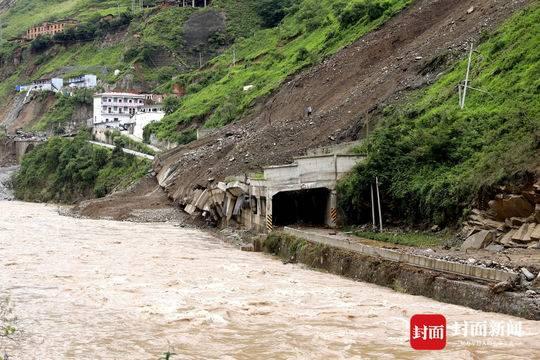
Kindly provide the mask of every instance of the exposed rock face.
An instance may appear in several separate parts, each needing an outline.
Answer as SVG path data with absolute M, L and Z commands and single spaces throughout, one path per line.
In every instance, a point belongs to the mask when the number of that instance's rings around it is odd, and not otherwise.
M 502 193 L 497 195 L 495 199 L 489 202 L 489 210 L 484 211 L 475 208 L 464 225 L 463 233 L 468 237 L 482 230 L 492 230 L 496 235 L 495 243 L 508 247 L 516 247 L 540 249 L 540 179 L 533 185 L 526 185 L 524 189 L 513 189 L 514 194 Z M 502 191 L 508 191 L 507 188 L 501 188 Z
M 516 217 L 526 217 L 530 216 L 534 209 L 533 205 L 522 195 L 510 195 L 506 197 L 500 196 L 496 199 L 489 202 L 490 209 L 494 211 L 496 220 L 503 221 L 507 218 Z

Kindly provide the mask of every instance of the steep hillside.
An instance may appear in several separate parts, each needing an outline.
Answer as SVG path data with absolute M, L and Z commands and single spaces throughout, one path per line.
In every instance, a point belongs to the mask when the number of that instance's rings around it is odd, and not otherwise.
M 161 157 L 159 166 L 162 183 L 173 198 L 181 200 L 192 189 L 208 186 L 208 179 L 223 179 L 229 176 L 259 171 L 262 166 L 291 162 L 293 156 L 301 155 L 308 149 L 341 141 L 360 138 L 365 132 L 364 125 L 388 105 L 407 96 L 408 92 L 434 82 L 456 59 L 465 57 L 471 40 L 475 42 L 498 26 L 515 11 L 526 5 L 527 1 L 508 2 L 500 0 L 476 1 L 454 0 L 418 0 L 377 30 L 370 33 L 326 61 L 290 79 L 276 92 L 257 105 L 250 113 L 237 123 L 229 125 L 214 135 L 170 152 Z M 314 113 L 309 119 L 305 114 L 306 107 L 313 107 Z
M 368 218 L 369 186 L 375 176 L 380 178 L 386 216 L 413 222 L 452 223 L 461 218 L 464 210 L 477 198 L 481 191 L 489 196 L 494 186 L 515 180 L 526 171 L 534 172 L 540 164 L 540 53 L 537 48 L 540 35 L 540 6 L 537 4 L 515 16 L 494 33 L 485 36 L 473 57 L 470 87 L 464 110 L 459 108 L 456 85 L 465 78 L 467 60 L 459 62 L 432 86 L 415 94 L 403 102 L 384 109 L 381 118 L 381 125 L 360 150 L 369 154 L 367 163 L 359 167 L 340 187 L 343 211 L 354 222 Z
M 170 89 L 174 84 L 186 90 L 187 94 L 179 104 L 177 110 L 169 115 L 160 124 L 154 124 L 147 133 L 155 133 L 159 139 L 180 141 L 184 137 L 181 132 L 201 126 L 210 127 L 221 127 L 240 118 L 246 110 L 253 106 L 255 101 L 277 89 L 287 77 L 315 64 L 349 44 L 368 32 L 378 27 L 410 3 L 410 0 L 373 1 L 357 0 L 353 1 L 305 0 L 296 2 L 284 1 L 271 1 L 272 8 L 281 2 L 291 6 L 283 8 L 284 19 L 275 27 L 256 32 L 254 36 L 238 41 L 224 54 L 211 61 L 204 69 L 176 77 L 163 89 Z M 242 91 L 245 86 L 251 86 L 250 91 Z

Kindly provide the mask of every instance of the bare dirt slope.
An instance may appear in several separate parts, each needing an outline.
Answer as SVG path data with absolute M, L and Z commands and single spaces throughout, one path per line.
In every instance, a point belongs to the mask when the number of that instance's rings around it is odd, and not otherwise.
M 230 175 L 237 175 L 258 170 L 263 166 L 291 162 L 293 157 L 301 155 L 308 149 L 360 137 L 365 123 L 383 105 L 400 99 L 410 90 L 420 87 L 434 80 L 451 59 L 465 56 L 470 41 L 477 41 L 481 33 L 492 29 L 530 1 L 524 0 L 509 1 L 503 0 L 418 0 L 379 29 L 367 35 L 323 63 L 297 75 L 285 84 L 275 93 L 260 103 L 244 118 L 209 137 L 175 149 L 161 156 L 156 169 L 161 171 L 159 178 L 171 197 L 178 200 L 186 188 L 206 187 L 209 179 L 221 180 Z M 308 106 L 313 107 L 313 115 L 309 119 L 304 113 Z
M 110 196 L 104 198 L 86 201 L 82 202 L 73 209 L 72 213 L 78 216 L 93 218 L 104 218 L 121 221 L 154 222 L 173 221 L 178 222 L 182 220 L 184 216 L 182 212 L 171 202 L 153 177 L 147 176 L 142 179 L 130 189 L 125 191 L 115 193 Z

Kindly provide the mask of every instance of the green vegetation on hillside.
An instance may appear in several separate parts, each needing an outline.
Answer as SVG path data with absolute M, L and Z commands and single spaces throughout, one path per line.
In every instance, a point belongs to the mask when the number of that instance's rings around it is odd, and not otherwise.
M 34 126 L 33 128 L 38 131 L 52 130 L 53 133 L 57 133 L 59 129 L 63 128 L 65 124 L 73 119 L 73 115 L 77 107 L 86 106 L 91 106 L 93 99 L 93 92 L 87 89 L 83 89 L 74 93 L 74 96 L 70 96 L 59 94 L 55 95 L 57 99 L 55 104 L 50 111 L 45 114 Z M 46 92 L 41 94 L 47 97 L 49 93 Z
M 96 197 L 103 197 L 114 190 L 125 188 L 146 174 L 150 167 L 150 162 L 124 153 L 118 148 L 112 151 L 88 143 L 88 134 L 82 133 L 72 140 L 64 138 L 53 138 L 31 151 L 23 160 L 20 171 L 16 175 L 14 181 L 15 193 L 17 198 L 26 201 L 53 202 L 71 203 L 79 200 Z
M 136 151 L 142 153 L 154 156 L 156 152 L 146 144 L 136 141 L 129 137 L 120 133 L 117 129 L 112 131 L 106 131 L 105 134 L 110 141 L 116 146 Z
M 96 16 L 101 16 L 109 14 L 115 15 L 128 10 L 132 0 L 17 0 L 12 8 L 4 14 L 0 15 L 3 24 L 5 24 L 3 33 L 6 38 L 19 36 L 25 32 L 27 28 L 45 21 L 51 21 L 71 18 L 84 21 Z
M 208 127 L 222 126 L 239 118 L 246 109 L 253 104 L 255 100 L 275 90 L 287 77 L 337 51 L 379 26 L 410 3 L 410 0 L 373 1 L 369 0 L 340 1 L 320 0 L 304 0 L 293 3 L 286 11 L 287 15 L 277 27 L 258 31 L 252 37 L 238 41 L 225 53 L 211 61 L 206 67 L 201 70 L 179 75 L 173 82 L 183 86 L 187 92 L 176 112 L 165 117 L 162 122 L 150 124 L 150 131 L 154 133 L 161 139 L 180 140 L 181 130 L 193 122 L 203 123 Z M 254 85 L 254 89 L 246 92 L 242 90 L 245 85 Z M 170 90 L 172 82 L 159 90 Z M 234 57 L 237 62 L 232 66 Z M 267 2 L 260 2 L 261 7 Z
M 465 77 L 467 61 L 462 60 L 432 86 L 417 93 L 404 104 L 386 108 L 380 126 L 370 137 L 364 149 L 368 154 L 367 162 L 357 167 L 354 172 L 339 184 L 340 207 L 352 223 L 363 222 L 369 214 L 369 187 L 376 176 L 380 178 L 384 213 L 388 217 L 416 223 L 452 224 L 457 222 L 480 192 L 511 178 L 517 173 L 538 167 L 540 160 L 540 57 L 538 38 L 540 31 L 540 6 L 537 4 L 511 18 L 503 27 L 483 41 L 477 49 L 481 55 L 475 54 L 470 86 L 484 91 L 469 90 L 464 110 L 459 109 L 457 86 Z

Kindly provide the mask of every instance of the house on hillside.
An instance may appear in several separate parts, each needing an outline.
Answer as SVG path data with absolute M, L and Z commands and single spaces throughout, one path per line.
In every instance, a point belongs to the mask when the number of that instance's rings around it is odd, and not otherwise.
M 184 7 L 206 7 L 210 5 L 211 4 L 211 0 L 162 0 L 158 2 L 158 5 L 163 8 L 171 7 L 175 6 Z
M 165 114 L 161 104 L 150 104 L 137 109 L 134 116 L 129 121 L 122 124 L 121 123 L 121 127 L 126 130 L 129 134 L 134 136 L 141 141 L 143 140 L 143 133 L 144 127 L 151 123 L 161 121 Z
M 119 128 L 121 123 L 128 123 L 137 110 L 145 105 L 146 95 L 142 94 L 108 92 L 104 93 L 95 94 L 93 100 L 93 123 L 94 127 L 102 127 Z
M 66 81 L 66 85 L 71 88 L 95 88 L 97 85 L 97 76 L 93 74 L 85 74 L 87 75 L 83 75 L 76 77 L 70 78 Z
M 32 40 L 40 36 L 49 35 L 51 36 L 62 32 L 66 29 L 70 27 L 76 26 L 79 22 L 76 20 L 70 19 L 61 20 L 52 22 L 45 22 L 41 24 L 32 27 L 27 30 L 25 37 L 28 40 Z
M 131 128 L 133 133 L 140 128 L 140 136 L 142 139 L 142 129 L 148 123 L 161 120 L 164 115 L 161 104 L 163 100 L 163 95 L 155 94 L 141 94 L 129 93 L 109 92 L 94 95 L 93 104 L 93 126 L 96 128 L 102 127 L 118 129 L 124 129 Z M 139 121 L 143 126 L 138 126 Z
M 49 91 L 58 92 L 62 90 L 64 82 L 62 78 L 53 78 L 49 79 L 43 79 L 37 80 L 30 84 L 24 85 L 17 85 L 15 90 L 18 92 L 41 91 Z

